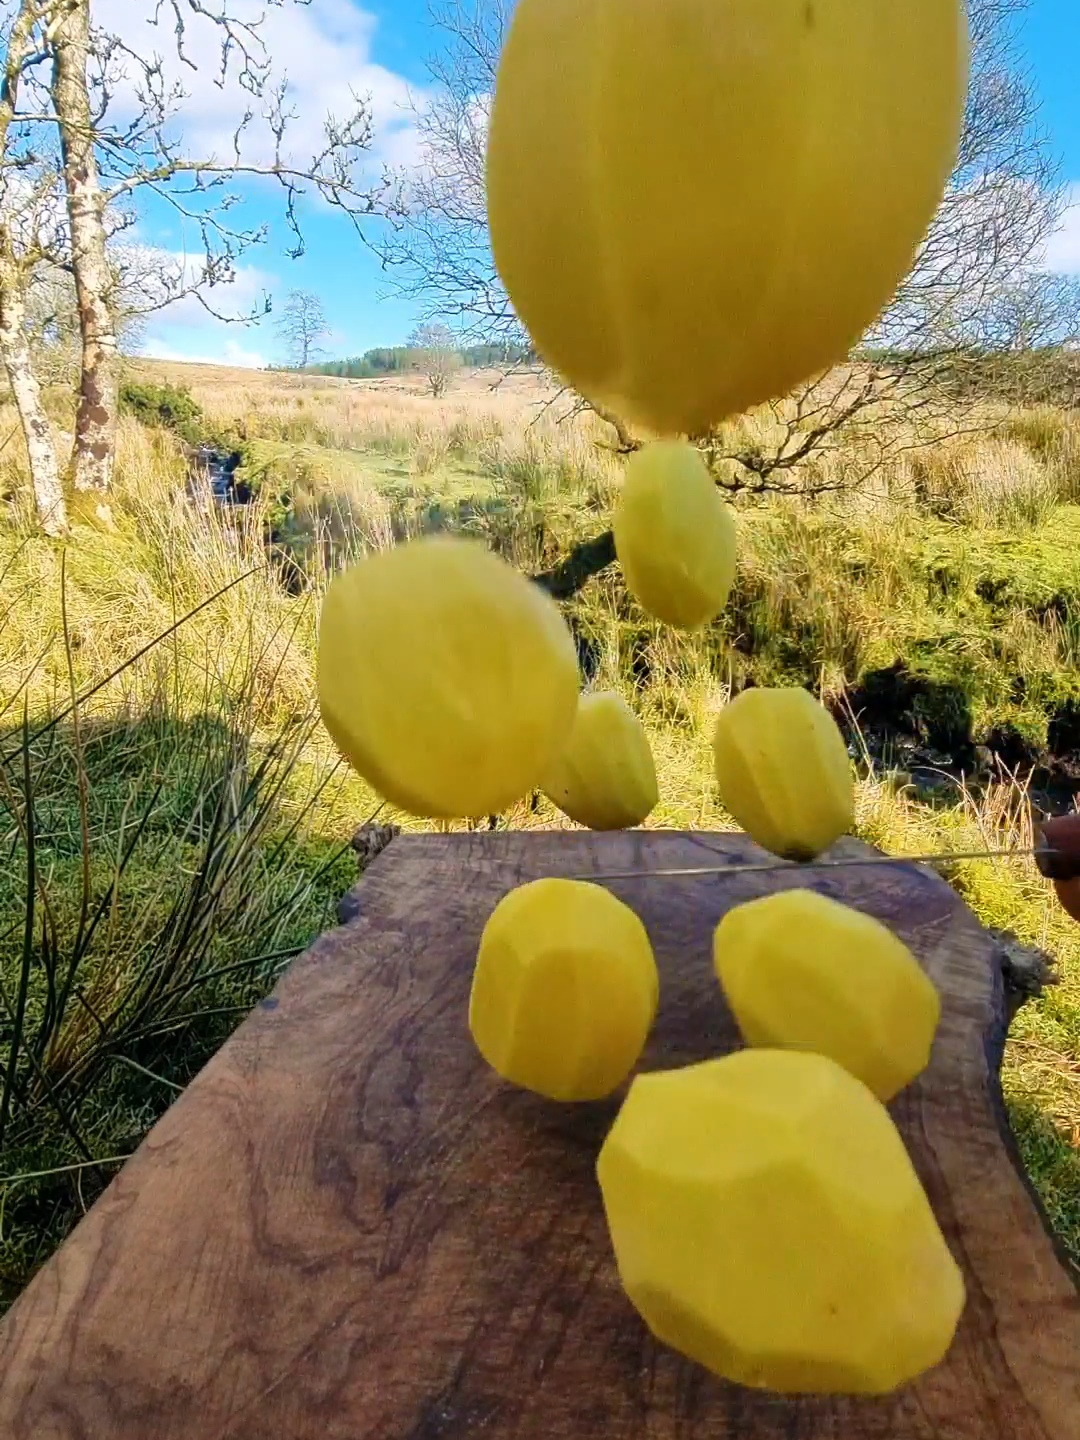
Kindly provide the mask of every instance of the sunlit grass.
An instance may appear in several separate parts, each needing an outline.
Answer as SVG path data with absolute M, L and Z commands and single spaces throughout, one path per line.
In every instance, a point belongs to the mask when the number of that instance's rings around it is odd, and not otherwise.
M 32 1174 L 126 1153 L 297 950 L 332 919 L 333 904 L 356 871 L 346 842 L 380 803 L 363 782 L 344 771 L 312 713 L 318 605 L 325 578 L 345 559 L 430 528 L 467 530 L 533 572 L 608 525 L 621 468 L 596 417 L 571 417 L 536 376 L 492 388 L 489 377 L 468 377 L 441 403 L 393 381 L 362 384 L 196 370 L 194 388 L 213 428 L 243 433 L 249 470 L 264 482 L 257 505 L 230 516 L 186 500 L 184 459 L 171 437 L 123 423 L 113 532 L 81 524 L 64 552 L 33 531 L 16 447 L 0 453 L 0 475 L 10 496 L 0 530 L 0 741 L 5 756 L 0 804 L 0 1077 L 11 1074 L 0 1175 Z M 662 795 L 651 826 L 727 829 L 712 778 L 709 732 L 732 684 L 747 679 L 805 684 L 833 698 L 868 671 L 903 659 L 935 691 L 961 690 L 976 732 L 1011 726 L 1037 744 L 1052 713 L 1080 689 L 1080 517 L 1076 418 L 1043 410 L 1000 416 L 997 436 L 904 458 L 855 495 L 738 506 L 741 554 L 737 592 L 722 624 L 698 635 L 676 635 L 642 616 L 611 573 L 592 583 L 567 611 L 592 652 L 596 685 L 621 689 L 642 716 L 656 755 Z M 1080 935 L 1027 861 L 958 864 L 951 879 L 982 920 L 1052 954 L 1062 982 L 1020 1012 L 1006 1056 L 1004 1083 L 1025 1159 L 1064 1242 L 1080 1256 Z M 859 782 L 858 833 L 893 854 L 1030 843 L 1025 795 L 1006 783 L 952 806 L 930 805 L 871 771 Z M 110 1176 L 106 1165 L 0 1186 L 0 1298 L 12 1296 Z M 50 1078 L 77 1099 L 73 1134 L 19 1046 L 12 1069 L 12 1017 L 27 966 L 25 1013 Z M 49 1031 L 47 964 L 64 974 L 76 956 L 80 993 L 111 1017 L 106 1035 L 77 998 Z M 498 821 L 514 828 L 567 826 L 546 800 L 528 799 Z M 270 530 L 305 566 L 309 584 L 292 594 L 266 551 Z M 184 896 L 201 887 L 182 948 L 174 943 L 177 876 Z M 142 1033 L 133 1017 L 155 976 L 166 977 Z M 35 905 L 34 943 L 23 945 L 27 896 Z M 380 820 L 413 823 L 385 808 Z

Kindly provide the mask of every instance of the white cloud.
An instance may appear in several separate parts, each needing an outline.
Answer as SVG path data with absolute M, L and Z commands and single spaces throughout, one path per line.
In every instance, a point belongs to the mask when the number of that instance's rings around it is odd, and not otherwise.
M 355 109 L 357 97 L 369 102 L 375 127 L 373 174 L 383 165 L 407 162 L 416 151 L 407 81 L 371 60 L 375 16 L 350 0 L 319 0 L 309 5 L 268 5 L 266 0 L 232 0 L 230 11 L 240 20 L 259 23 L 258 32 L 275 76 L 288 78 L 288 104 L 297 114 L 288 131 L 287 151 L 298 163 L 320 149 L 327 114 L 343 118 Z M 177 112 L 176 125 L 189 155 L 228 157 L 232 152 L 232 136 L 253 96 L 238 83 L 236 61 L 224 86 L 218 84 L 222 35 L 219 28 L 204 18 L 188 13 L 183 47 L 197 69 L 184 65 L 177 55 L 171 7 L 163 6 L 156 22 L 152 6 L 127 0 L 96 0 L 95 21 L 104 30 L 117 34 L 141 56 L 160 55 L 167 79 L 180 81 L 188 94 Z M 272 139 L 266 126 L 254 123 L 245 140 L 244 157 L 256 163 L 272 158 Z M 135 67 L 129 62 L 127 80 L 117 89 L 117 114 L 130 114 L 135 106 Z
M 263 368 L 272 362 L 265 352 L 267 339 L 266 322 L 252 324 L 230 323 L 209 312 L 195 294 L 187 295 L 151 314 L 140 352 L 152 358 Z M 204 299 L 220 316 L 243 317 L 259 310 L 263 295 L 275 289 L 274 277 L 252 264 L 239 265 L 232 280 L 204 291 Z M 181 273 L 190 284 L 201 273 L 202 257 L 152 246 L 138 246 L 138 264 L 141 271 L 157 267 L 172 278 Z
M 229 366 L 252 369 L 266 369 L 272 361 L 260 351 L 245 348 L 240 342 L 230 339 L 217 349 L 201 350 L 194 344 L 190 348 L 182 344 L 172 345 L 162 340 L 150 340 L 139 352 L 146 357 L 167 361 Z
M 384 167 L 405 168 L 415 163 L 419 150 L 414 123 L 414 94 L 404 79 L 374 62 L 372 52 L 376 18 L 356 0 L 316 0 L 311 4 L 272 4 L 265 0 L 229 0 L 229 12 L 240 20 L 255 24 L 274 76 L 288 80 L 286 107 L 296 113 L 287 131 L 286 158 L 301 166 L 323 147 L 326 117 L 347 118 L 361 99 L 370 106 L 374 133 L 369 176 L 376 182 Z M 219 84 L 222 33 L 216 25 L 186 9 L 184 51 L 197 68 L 184 65 L 177 55 L 172 6 L 162 6 L 157 18 L 151 0 L 95 0 L 95 23 L 104 31 L 118 34 L 131 49 L 148 60 L 159 55 L 166 81 L 182 83 L 187 95 L 177 108 L 172 128 L 187 156 L 231 158 L 235 131 L 249 105 L 258 112 L 261 106 L 239 82 L 236 62 L 224 85 Z M 148 356 L 262 366 L 278 352 L 272 318 L 255 327 L 228 325 L 217 320 L 191 295 L 150 316 L 142 348 Z M 260 305 L 263 293 L 280 291 L 280 281 L 255 265 L 241 263 L 231 284 L 216 286 L 204 295 L 215 310 L 228 315 L 248 315 Z M 191 223 L 191 256 L 182 253 L 169 232 L 150 227 L 133 238 L 138 248 L 160 258 L 160 271 L 173 279 L 179 270 L 189 283 L 200 271 L 202 248 L 197 224 Z M 274 158 L 270 129 L 257 118 L 244 136 L 242 158 L 249 163 L 266 163 Z M 128 60 L 126 79 L 116 89 L 113 123 L 137 113 L 138 66 Z M 242 229 L 252 222 L 251 211 L 233 217 Z M 189 224 L 174 213 L 172 226 Z
M 1061 227 L 1048 243 L 1045 262 L 1048 269 L 1065 274 L 1080 275 L 1080 181 L 1069 186 L 1069 207 L 1064 214 Z

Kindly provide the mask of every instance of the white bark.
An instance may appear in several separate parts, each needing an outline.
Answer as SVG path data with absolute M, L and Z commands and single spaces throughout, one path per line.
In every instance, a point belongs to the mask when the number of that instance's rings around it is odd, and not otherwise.
M 75 0 L 55 30 L 52 96 L 59 124 L 82 346 L 81 382 L 71 472 L 75 489 L 104 492 L 110 487 L 114 462 L 117 412 L 117 336 L 111 301 L 114 282 L 106 251 L 105 204 L 94 148 L 94 125 L 90 107 L 87 78 L 89 43 L 89 0 Z
M 27 451 L 38 516 L 45 532 L 55 537 L 64 534 L 69 526 L 50 421 L 43 407 L 40 386 L 34 370 L 25 327 L 26 288 L 32 269 L 32 256 L 18 253 L 7 222 L 11 217 L 0 212 L 0 355 L 17 409 Z M 23 70 L 34 48 L 34 27 L 44 12 L 33 0 L 23 0 L 11 22 L 0 77 L 0 160 L 7 160 L 10 129 L 17 107 Z
M 20 286 L 22 277 L 10 270 L 0 271 L 0 352 L 19 416 L 27 450 L 38 517 L 44 531 L 54 537 L 66 534 L 68 527 L 66 508 L 50 422 L 42 404 L 41 391 L 32 366 L 30 350 L 24 326 L 24 299 Z

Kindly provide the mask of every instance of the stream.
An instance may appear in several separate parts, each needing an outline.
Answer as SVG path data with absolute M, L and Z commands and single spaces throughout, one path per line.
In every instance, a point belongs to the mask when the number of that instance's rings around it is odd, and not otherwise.
M 246 505 L 252 500 L 252 492 L 244 482 L 237 483 L 235 473 L 243 461 L 240 452 L 227 452 L 206 444 L 196 447 L 191 456 L 187 491 L 189 499 L 196 503 L 209 501 L 224 506 Z

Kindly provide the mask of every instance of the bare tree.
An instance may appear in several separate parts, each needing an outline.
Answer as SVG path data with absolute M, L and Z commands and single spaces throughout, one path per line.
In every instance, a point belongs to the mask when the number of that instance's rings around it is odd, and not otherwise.
M 104 493 L 110 487 L 115 449 L 114 437 L 117 409 L 117 339 L 114 318 L 114 276 L 108 260 L 105 212 L 107 197 L 101 186 L 96 153 L 96 129 L 89 88 L 90 36 L 89 0 L 68 0 L 53 5 L 46 37 L 52 52 L 51 97 L 59 129 L 71 249 L 71 266 L 75 284 L 82 343 L 78 408 L 70 473 L 74 489 Z
M 285 345 L 290 365 L 300 369 L 306 368 L 316 357 L 324 352 L 320 343 L 330 332 L 321 300 L 312 292 L 293 290 L 288 293 L 277 326 L 278 332 Z
M 1010 354 L 1074 347 L 1080 339 L 1080 277 L 1034 270 L 1017 277 L 1013 284 L 999 287 L 986 306 L 982 320 L 984 331 L 992 340 L 984 349 L 997 353 Z
M 39 6 L 32 0 L 23 0 L 7 18 L 6 45 L 0 89 L 0 354 L 21 424 L 39 520 L 45 532 L 56 537 L 66 532 L 68 523 L 51 423 L 44 407 L 39 381 L 34 369 L 27 330 L 26 299 L 32 276 L 56 254 L 60 192 L 56 157 L 29 145 L 17 122 L 22 76 L 32 67 L 37 51 L 35 30 Z
M 430 19 L 443 43 L 427 62 L 433 86 L 413 115 L 420 142 L 420 164 L 404 179 L 396 195 L 395 227 L 381 246 L 382 255 L 401 291 L 424 306 L 429 318 L 451 319 L 474 338 L 528 343 L 495 268 L 488 239 L 485 182 L 485 158 L 488 120 L 502 48 L 515 0 L 429 0 Z
M 81 333 L 77 296 L 70 266 L 45 262 L 34 270 L 26 295 L 26 325 L 34 368 L 41 385 L 78 389 L 81 364 Z M 110 244 L 107 254 L 113 277 L 117 347 L 121 356 L 138 353 L 145 333 L 146 319 L 143 309 L 147 293 L 153 289 L 161 263 L 160 257 L 144 246 Z
M 759 493 L 793 489 L 817 491 L 862 481 L 900 449 L 924 443 L 948 423 L 961 430 L 976 419 L 956 413 L 956 371 L 972 353 L 1026 342 L 1061 343 L 1080 332 L 1077 286 L 1046 278 L 1040 268 L 1042 251 L 1061 220 L 1065 198 L 1051 150 L 1038 124 L 1038 101 L 1018 55 L 1016 24 L 1030 0 L 970 0 L 974 63 L 962 146 L 951 184 L 909 276 L 850 364 L 767 406 L 752 428 L 735 421 L 697 438 L 724 488 Z M 493 264 L 487 234 L 484 183 L 486 128 L 502 42 L 513 10 L 512 0 L 432 0 L 431 16 L 443 41 L 429 65 L 435 92 L 416 113 L 423 151 L 419 170 L 400 191 L 395 230 L 384 246 L 384 257 L 404 292 L 423 303 L 430 315 L 453 317 L 478 337 L 514 335 L 521 331 Z M 860 456 L 860 465 L 842 478 L 826 463 L 831 450 Z M 615 450 L 630 452 L 638 443 L 618 416 L 603 414 L 615 427 Z
M 461 365 L 461 356 L 453 335 L 446 325 L 428 322 L 417 327 L 407 340 L 412 367 L 424 374 L 432 397 L 441 398 L 450 387 L 454 375 Z
M 42 264 L 34 270 L 25 293 L 25 325 L 34 370 L 39 383 L 46 387 L 60 386 L 77 390 L 81 355 L 81 342 L 77 301 L 70 271 L 58 265 Z
M 24 302 L 25 288 L 19 261 L 0 254 L 0 351 L 19 417 L 27 453 L 38 518 L 45 532 L 55 537 L 64 534 L 69 526 L 51 424 L 42 402 L 41 388 L 34 369 L 26 327 Z M 0 226 L 0 248 L 6 249 L 5 240 Z
M 0 128 L 0 167 L 28 170 L 37 157 L 59 147 L 67 213 L 56 251 L 41 260 L 65 266 L 74 277 L 81 336 L 80 401 L 70 472 L 76 486 L 100 492 L 109 485 L 115 446 L 117 333 L 122 272 L 117 241 L 134 222 L 140 197 L 154 197 L 201 237 L 201 257 L 159 255 L 143 286 L 139 309 L 145 315 L 190 295 L 222 319 L 244 322 L 268 312 L 269 299 L 243 313 L 226 313 L 214 305 L 215 293 L 235 280 L 239 258 L 268 238 L 267 226 L 243 224 L 238 181 L 264 179 L 280 188 L 292 256 L 305 248 L 298 211 L 306 194 L 338 208 L 359 228 L 364 218 L 378 212 L 391 191 L 388 178 L 367 172 L 372 130 L 369 104 L 358 96 L 346 115 L 327 114 L 315 152 L 296 156 L 290 149 L 293 119 L 287 80 L 274 72 L 263 35 L 263 16 L 246 0 L 154 0 L 123 35 L 95 26 L 93 0 L 0 0 L 0 49 L 4 54 L 4 115 Z M 183 139 L 184 74 L 193 72 L 209 41 L 217 49 L 215 83 L 242 98 L 243 112 L 223 153 L 192 154 Z M 27 262 L 17 273 L 5 270 L 8 285 L 18 279 L 24 299 L 36 265 Z M 166 43 L 164 55 L 150 49 L 155 39 Z M 309 0 L 265 0 L 270 7 Z

